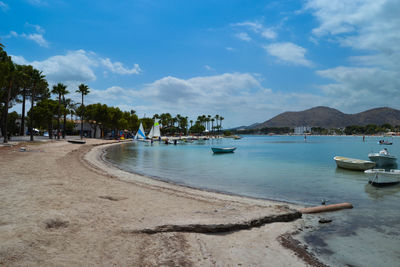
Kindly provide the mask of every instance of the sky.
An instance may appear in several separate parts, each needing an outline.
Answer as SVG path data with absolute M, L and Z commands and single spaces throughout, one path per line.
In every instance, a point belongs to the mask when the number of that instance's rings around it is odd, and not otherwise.
M 299 111 L 318 106 L 328 106 L 346 113 L 357 113 L 368 109 L 385 106 L 400 109 L 400 1 L 396 0 L 282 0 L 278 1 L 238 0 L 134 0 L 128 1 L 24 0 L 0 1 L 0 42 L 16 64 L 29 64 L 42 71 L 51 86 L 60 82 L 68 85 L 69 97 L 78 102 L 80 98 L 75 91 L 80 83 L 89 85 L 90 93 L 85 99 L 85 104 L 102 103 L 128 111 L 134 109 L 140 118 L 168 112 L 173 115 L 180 114 L 194 120 L 200 115 L 224 116 L 223 127 L 230 128 L 265 121 L 285 111 Z

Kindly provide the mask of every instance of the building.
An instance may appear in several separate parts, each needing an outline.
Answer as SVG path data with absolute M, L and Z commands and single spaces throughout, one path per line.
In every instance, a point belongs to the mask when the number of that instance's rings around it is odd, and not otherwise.
M 306 126 L 297 126 L 299 127 L 295 127 L 294 130 L 294 134 L 297 135 L 302 135 L 306 133 L 311 133 L 311 131 L 312 127 Z

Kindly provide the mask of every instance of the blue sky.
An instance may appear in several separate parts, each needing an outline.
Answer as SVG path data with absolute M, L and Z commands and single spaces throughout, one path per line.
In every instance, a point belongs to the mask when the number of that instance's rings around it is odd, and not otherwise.
M 187 116 L 195 120 L 198 114 L 223 115 L 225 127 L 232 127 L 264 121 L 284 111 L 298 111 L 321 105 L 333 107 L 347 113 L 355 113 L 376 107 L 387 106 L 399 109 L 400 97 L 400 2 L 395 0 L 355 0 L 351 1 L 327 0 L 282 1 L 212 0 L 193 1 L 153 0 L 120 1 L 28 0 L 0 1 L 0 41 L 16 63 L 29 64 L 43 71 L 51 85 L 60 82 L 67 84 L 72 98 L 79 102 L 79 96 L 74 92 L 80 83 L 85 83 L 92 89 L 86 100 L 87 104 L 100 102 L 127 110 L 134 109 L 140 117 L 166 112 Z

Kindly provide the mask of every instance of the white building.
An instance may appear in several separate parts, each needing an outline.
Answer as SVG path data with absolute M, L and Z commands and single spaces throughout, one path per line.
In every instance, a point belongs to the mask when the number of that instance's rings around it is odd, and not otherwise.
M 297 126 L 299 127 L 295 127 L 294 130 L 294 134 L 299 135 L 303 135 L 305 133 L 311 133 L 311 131 L 312 127 L 306 126 Z

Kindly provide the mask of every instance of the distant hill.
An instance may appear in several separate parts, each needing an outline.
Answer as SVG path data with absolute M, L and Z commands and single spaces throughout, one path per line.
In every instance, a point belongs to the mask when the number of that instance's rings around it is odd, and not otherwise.
M 338 110 L 329 107 L 319 106 L 307 110 L 296 112 L 284 112 L 262 123 L 247 127 L 249 129 L 259 129 L 269 127 L 289 127 L 306 126 L 328 128 L 343 128 L 352 125 L 357 125 L 364 126 L 370 124 L 381 125 L 385 123 L 388 123 L 394 126 L 400 125 L 400 110 L 398 110 L 386 107 L 372 109 L 356 114 L 347 114 L 343 113 Z

